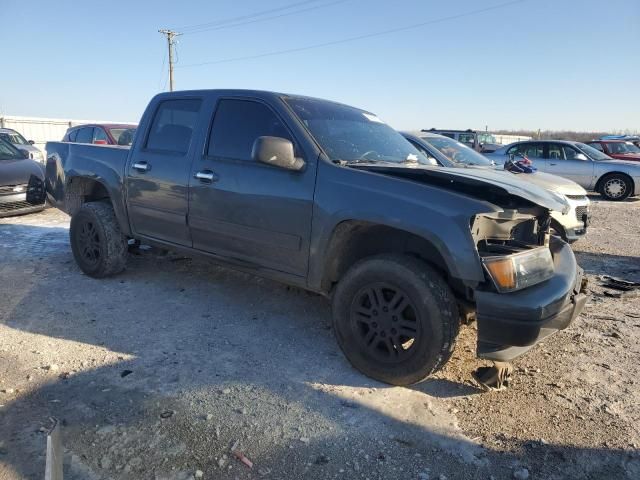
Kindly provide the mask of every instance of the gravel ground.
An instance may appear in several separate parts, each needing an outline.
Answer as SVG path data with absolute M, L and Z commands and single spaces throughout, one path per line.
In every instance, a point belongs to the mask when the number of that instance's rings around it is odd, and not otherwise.
M 85 277 L 74 264 L 68 243 L 68 217 L 55 210 L 0 221 L 0 479 L 43 478 L 46 431 L 55 417 L 61 422 L 65 452 L 65 478 L 78 479 L 236 479 L 360 478 L 455 479 L 636 479 L 640 478 L 640 342 L 640 300 L 632 295 L 617 299 L 607 296 L 597 277 L 605 273 L 640 282 L 640 200 L 615 203 L 593 200 L 593 223 L 587 238 L 573 245 L 579 261 L 588 274 L 592 296 L 585 311 L 571 328 L 550 338 L 515 363 L 516 375 L 507 391 L 484 393 L 470 380 L 470 373 L 483 363 L 474 358 L 474 326 L 463 327 L 453 360 L 433 378 L 412 388 L 390 387 L 370 380 L 353 370 L 338 350 L 330 326 L 330 309 L 325 299 L 290 287 L 179 256 L 146 250 L 131 256 L 126 273 L 100 281 Z M 253 464 L 251 469 L 230 452 L 234 444 Z

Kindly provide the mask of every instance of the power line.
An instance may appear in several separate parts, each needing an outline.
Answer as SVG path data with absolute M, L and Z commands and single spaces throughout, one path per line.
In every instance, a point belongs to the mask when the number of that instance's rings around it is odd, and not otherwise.
M 181 27 L 177 27 L 176 30 L 180 30 L 185 32 L 195 29 L 205 28 L 249 19 L 285 10 L 312 3 L 316 3 L 321 0 L 306 0 L 293 3 L 280 7 L 265 10 L 245 15 L 234 17 L 213 22 L 183 26 Z
M 162 63 L 160 71 L 160 77 L 158 81 L 158 89 L 160 89 L 161 84 L 164 78 L 166 85 L 166 79 L 167 77 L 163 74 L 165 66 L 166 61 L 167 53 L 168 52 L 164 51 Z M 163 89 L 164 91 L 164 86 Z
M 190 35 L 210 31 L 214 31 L 231 28 L 252 24 L 289 16 L 332 6 L 337 4 L 344 3 L 352 0 L 336 0 L 331 2 L 296 10 L 262 18 L 258 18 L 235 23 L 226 23 L 196 30 L 185 32 L 184 35 Z
M 180 68 L 186 68 L 248 60 L 280 55 L 341 44 L 375 37 L 382 36 L 418 28 L 429 25 L 458 19 L 499 9 L 527 1 L 528 0 L 514 0 L 492 6 L 469 11 L 462 13 L 431 20 L 396 28 L 346 38 L 327 42 L 300 47 L 251 55 L 217 60 L 190 64 L 180 66 Z

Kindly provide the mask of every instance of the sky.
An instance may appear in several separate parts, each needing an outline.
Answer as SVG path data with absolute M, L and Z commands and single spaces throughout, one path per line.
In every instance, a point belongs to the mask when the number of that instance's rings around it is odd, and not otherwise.
M 3 67 L 0 71 L 0 114 L 61 118 L 137 121 L 152 95 L 167 89 L 166 40 L 157 30 L 166 27 L 185 33 L 178 38 L 175 89 L 244 88 L 271 90 L 331 99 L 372 111 L 396 129 L 440 128 L 543 129 L 602 131 L 640 130 L 640 0 L 392 0 L 171 0 L 58 1 L 0 0 L 0 41 Z M 283 51 L 288 53 L 248 58 Z

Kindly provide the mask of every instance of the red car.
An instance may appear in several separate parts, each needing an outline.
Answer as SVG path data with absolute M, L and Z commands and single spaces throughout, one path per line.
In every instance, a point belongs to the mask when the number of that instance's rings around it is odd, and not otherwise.
M 107 145 L 115 145 L 128 146 L 132 144 L 134 134 L 138 125 L 126 124 L 87 124 L 85 125 L 79 125 L 69 128 L 62 140 L 63 142 L 84 143 Z
M 591 146 L 613 158 L 623 160 L 636 161 L 640 161 L 640 149 L 633 143 L 629 141 L 619 140 L 597 140 L 597 141 L 586 142 Z

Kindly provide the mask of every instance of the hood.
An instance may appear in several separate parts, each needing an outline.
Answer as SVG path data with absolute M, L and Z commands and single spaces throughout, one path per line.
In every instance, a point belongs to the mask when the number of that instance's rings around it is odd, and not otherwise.
M 565 197 L 526 181 L 520 179 L 514 174 L 487 169 L 444 167 L 412 166 L 385 164 L 371 164 L 355 164 L 353 167 L 404 178 L 432 185 L 490 201 L 494 198 L 515 196 L 553 211 L 567 213 L 570 207 Z
M 588 195 L 585 189 L 575 182 L 566 178 L 547 173 L 540 172 L 536 172 L 531 174 L 518 174 L 518 177 L 525 181 L 530 182 L 542 188 L 564 195 Z M 505 172 L 511 175 L 516 175 L 510 172 Z
M 633 161 L 617 159 L 612 159 L 610 160 L 603 160 L 595 162 L 596 164 L 609 165 L 623 165 L 636 167 L 636 168 L 640 167 L 640 163 L 636 160 Z
M 12 144 L 14 147 L 20 150 L 30 152 L 36 152 L 41 153 L 39 149 L 36 147 L 32 145 L 28 144 L 27 145 L 21 144 Z
M 636 161 L 640 160 L 640 153 L 620 153 L 616 154 L 611 154 L 609 155 L 614 157 L 613 158 L 621 159 L 623 160 L 627 158 L 631 160 Z
M 28 184 L 36 179 L 42 181 L 44 180 L 44 170 L 43 166 L 34 160 L 26 159 L 19 159 L 17 160 L 0 160 L 0 186 L 5 185 L 9 185 Z

